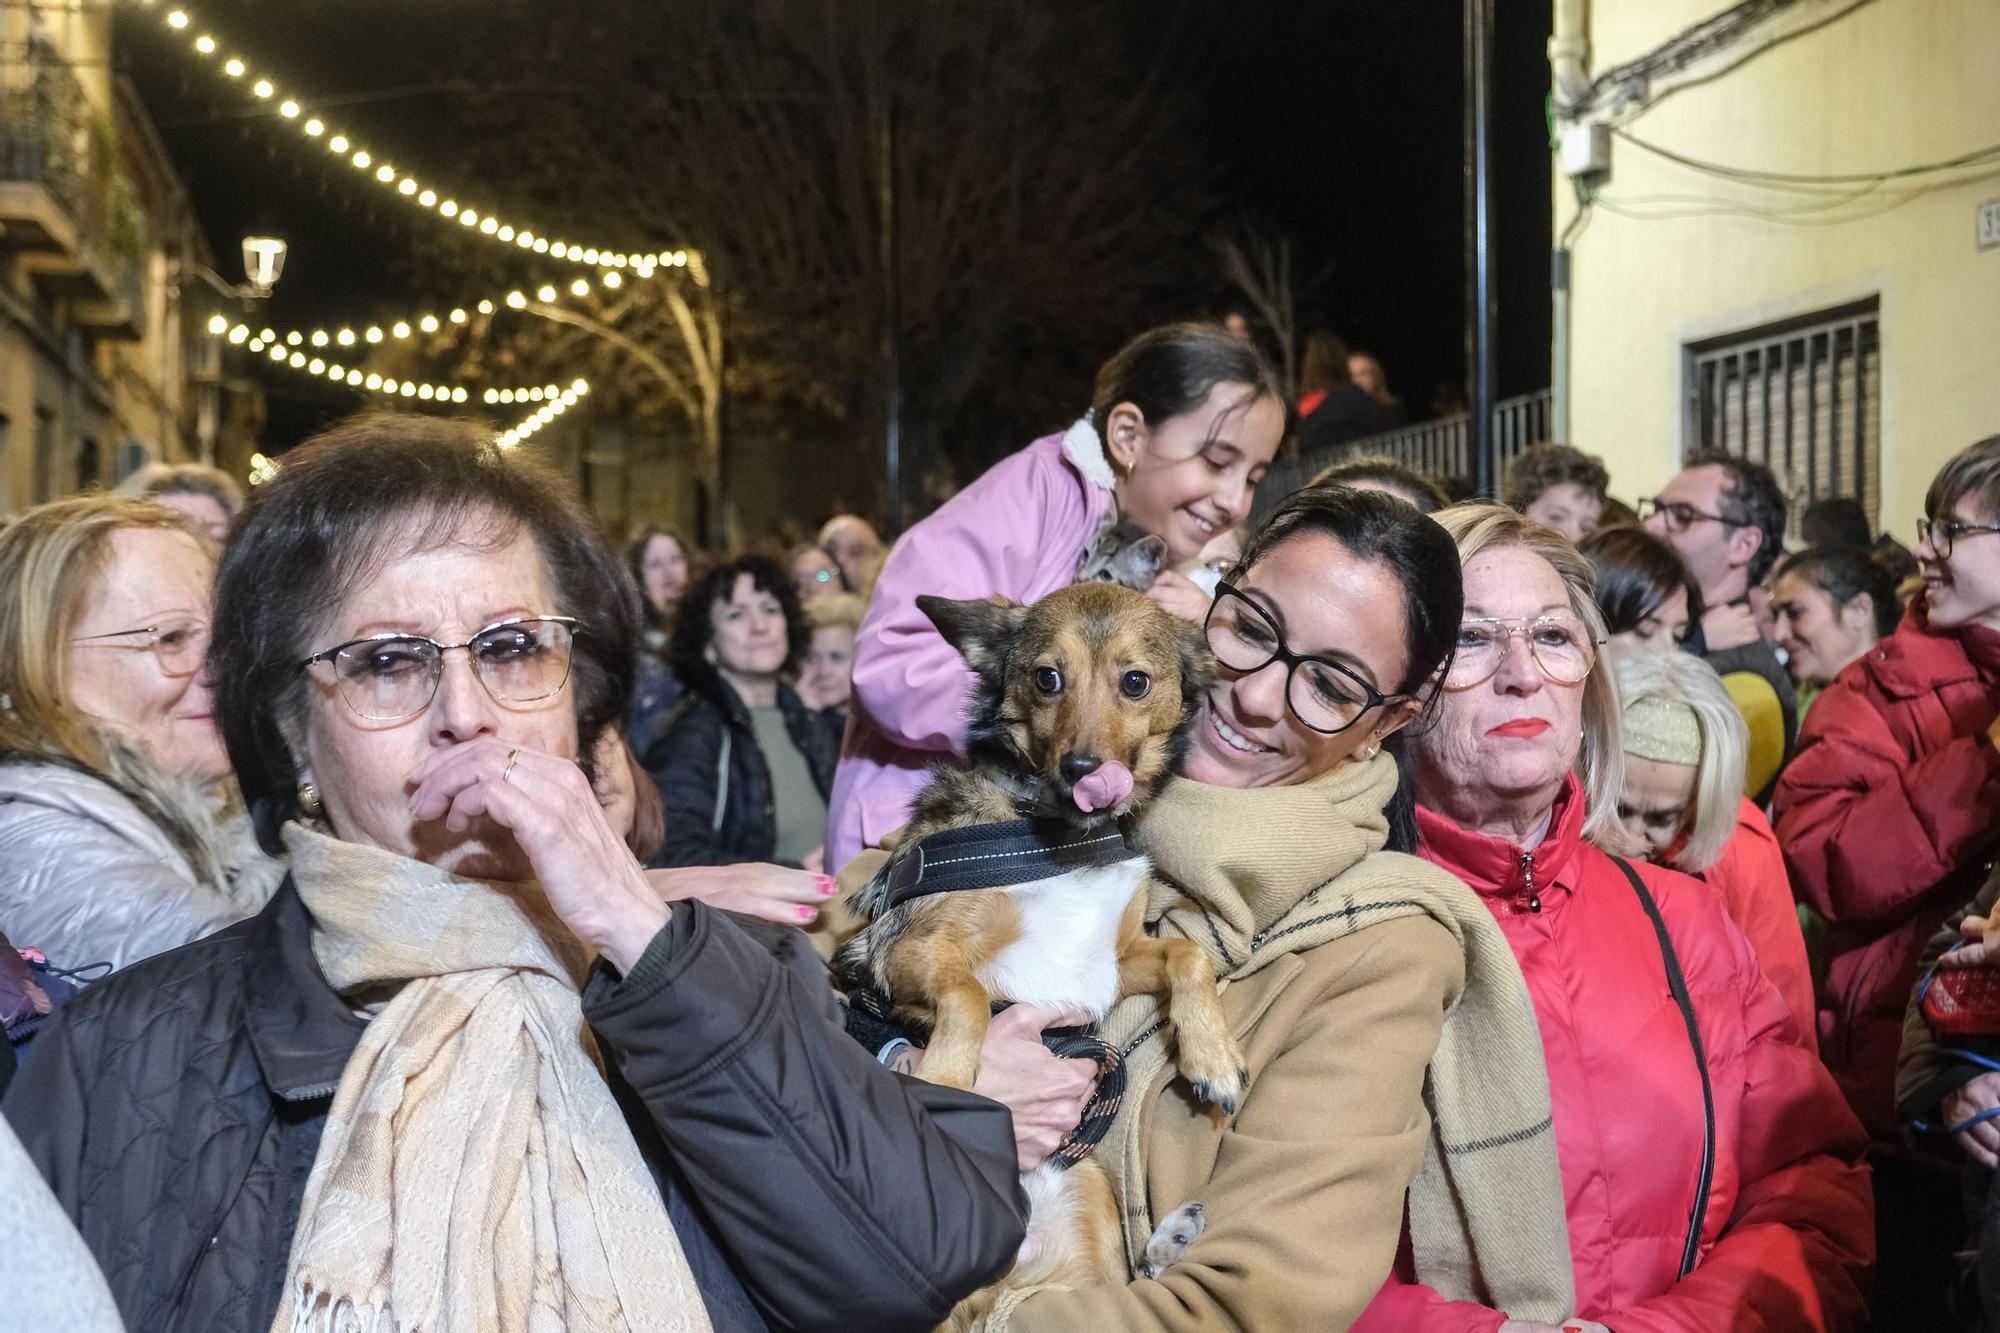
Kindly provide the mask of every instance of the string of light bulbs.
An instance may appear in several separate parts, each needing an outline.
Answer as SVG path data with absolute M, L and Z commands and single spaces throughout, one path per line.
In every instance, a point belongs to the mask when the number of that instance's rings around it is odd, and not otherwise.
M 255 72 L 242 57 L 224 52 L 221 42 L 196 21 L 185 3 L 167 6 L 164 24 L 177 35 L 195 32 L 190 46 L 195 55 L 229 81 L 246 85 L 257 100 L 274 104 L 278 116 L 305 137 L 410 204 L 438 215 L 497 243 L 575 264 L 618 270 L 632 269 L 649 260 L 658 266 L 700 269 L 700 254 L 684 249 L 647 253 L 600 246 L 583 246 L 542 235 L 519 223 L 503 220 L 491 212 L 465 206 L 377 156 L 318 116 L 308 115 L 299 99 L 281 88 L 270 76 Z M 144 6 L 153 7 L 158 0 L 140 0 Z
M 324 326 L 280 331 L 268 328 L 255 335 L 267 342 L 281 342 L 294 349 L 352 348 L 362 344 L 377 345 L 390 341 L 406 341 L 420 334 L 434 334 L 447 324 L 464 327 L 470 320 L 472 311 L 489 316 L 502 307 L 522 311 L 533 301 L 547 305 L 567 296 L 581 299 L 600 289 L 619 291 L 628 279 L 616 269 L 599 274 L 595 283 L 581 275 L 562 285 L 544 284 L 532 292 L 516 289 L 500 297 L 478 300 L 470 309 L 456 305 L 442 315 L 426 312 L 356 329 L 350 326 Z M 207 321 L 207 332 L 216 337 L 229 336 L 238 325 L 219 312 Z M 632 273 L 630 281 L 650 279 L 658 269 L 649 263 Z M 243 342 L 253 336 L 246 332 Z
M 496 435 L 495 442 L 500 449 L 509 450 L 522 443 L 565 412 L 589 392 L 589 384 L 580 377 L 515 426 Z
M 281 340 L 276 327 L 253 331 L 248 324 L 233 324 L 218 313 L 207 321 L 209 334 L 251 353 L 269 357 L 272 362 L 339 384 L 381 394 L 394 394 L 426 402 L 470 402 L 473 393 L 462 385 L 408 380 L 339 362 L 300 347 L 296 330 Z M 483 402 L 538 402 L 562 392 L 561 384 L 527 384 L 518 388 L 487 388 Z M 354 339 L 350 336 L 339 346 L 352 346 Z M 314 342 L 315 349 L 325 342 Z

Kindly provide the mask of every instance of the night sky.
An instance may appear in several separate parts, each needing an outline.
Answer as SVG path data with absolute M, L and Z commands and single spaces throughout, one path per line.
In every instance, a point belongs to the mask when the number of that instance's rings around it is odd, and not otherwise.
M 1234 212 L 1252 227 L 1291 238 L 1304 329 L 1327 325 L 1382 358 L 1394 387 L 1420 416 L 1435 381 L 1464 373 L 1462 14 L 1456 0 L 1408 0 L 1395 6 L 1237 1 L 1231 5 L 1131 3 L 1119 11 L 1137 43 L 1168 42 L 1170 70 L 1199 108 L 1199 129 Z M 465 299 L 469 282 L 456 229 L 399 201 L 331 157 L 315 155 L 262 104 L 236 97 L 169 40 L 153 9 L 121 16 L 120 62 L 136 84 L 189 188 L 225 278 L 240 276 L 239 239 L 248 230 L 271 230 L 291 242 L 284 278 L 258 322 L 280 326 L 352 322 Z M 506 43 L 509 31 L 480 0 L 203 0 L 196 13 L 249 57 L 410 170 L 475 199 L 507 200 L 505 183 L 464 179 L 458 77 L 466 42 Z M 1547 384 L 1549 171 L 1543 138 L 1549 0 L 1516 0 L 1501 8 L 1496 79 L 1500 389 L 1506 395 Z M 269 368 L 270 446 L 281 449 L 360 405 L 356 396 Z M 566 266 L 545 260 L 509 267 L 521 285 L 566 274 Z M 1220 284 L 1158 317 L 1229 301 Z

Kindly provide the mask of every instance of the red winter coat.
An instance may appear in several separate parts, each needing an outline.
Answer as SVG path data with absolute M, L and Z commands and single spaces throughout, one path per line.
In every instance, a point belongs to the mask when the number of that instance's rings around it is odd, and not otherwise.
M 1729 916 L 1748 939 L 1763 971 L 1788 1004 L 1807 1049 L 1817 1049 L 1816 1004 L 1809 961 L 1784 858 L 1768 820 L 1752 801 L 1742 799 L 1737 828 L 1716 863 L 1698 877 L 1719 894 Z
M 1977 892 L 2000 841 L 2000 758 L 1983 734 L 2000 710 L 2000 633 L 1984 630 L 1934 633 L 1923 620 L 1921 598 L 1895 632 L 1841 673 L 1817 698 L 1775 796 L 1776 828 L 1799 896 L 1830 923 L 1825 945 L 1829 962 L 1819 1017 L 1822 1055 L 1871 1135 L 1885 1144 L 1897 1141 L 1892 1090 L 1903 1019 L 1923 945 L 1945 919 Z
M 1657 936 L 1634 891 L 1610 857 L 1583 839 L 1584 801 L 1574 777 L 1557 803 L 1548 837 L 1531 855 L 1419 809 L 1423 856 L 1464 879 L 1491 908 L 1521 963 L 1542 1033 L 1568 1218 L 1578 1317 L 1602 1321 L 1621 1333 L 1759 1328 L 1792 1330 L 1857 1328 L 1866 1317 L 1861 1278 L 1874 1259 L 1873 1220 L 1863 1134 L 1829 1076 L 1800 1041 L 1794 1018 L 1712 890 L 1668 869 L 1637 866 L 1674 942 L 1705 1046 L 1716 1117 L 1716 1162 L 1702 1217 L 1699 1262 L 1687 1279 L 1677 1280 L 1701 1163 L 1704 1122 L 1701 1083 L 1683 1016 L 1670 996 Z M 1503 1313 L 1417 1286 L 1401 1264 L 1356 1330 L 1497 1330 Z

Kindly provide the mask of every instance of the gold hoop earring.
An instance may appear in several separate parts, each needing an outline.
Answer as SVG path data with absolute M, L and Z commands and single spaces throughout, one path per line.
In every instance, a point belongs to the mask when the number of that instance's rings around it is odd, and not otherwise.
M 300 785 L 297 790 L 298 803 L 305 814 L 315 818 L 320 817 L 324 812 L 322 800 L 314 785 L 308 782 Z

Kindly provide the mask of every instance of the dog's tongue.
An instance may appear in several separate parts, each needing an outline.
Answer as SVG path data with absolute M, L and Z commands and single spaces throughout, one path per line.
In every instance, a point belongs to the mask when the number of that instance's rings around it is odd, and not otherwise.
M 1127 766 L 1114 762 L 1109 762 L 1079 780 L 1073 788 L 1073 798 L 1078 807 L 1085 812 L 1095 812 L 1113 807 L 1127 798 L 1133 789 L 1133 777 Z

